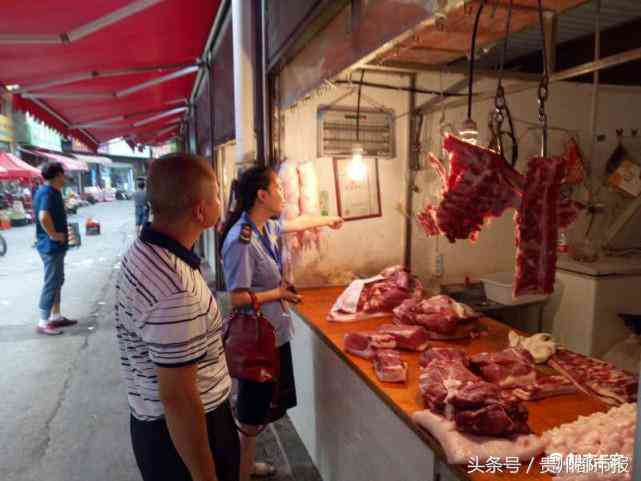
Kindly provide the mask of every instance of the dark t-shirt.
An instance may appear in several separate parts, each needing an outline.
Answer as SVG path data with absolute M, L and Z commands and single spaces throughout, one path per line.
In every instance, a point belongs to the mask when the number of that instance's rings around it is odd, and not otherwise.
M 47 254 L 62 252 L 67 249 L 67 242 L 60 243 L 51 239 L 42 226 L 39 219 L 39 215 L 40 211 L 48 211 L 52 218 L 56 232 L 68 234 L 67 217 L 61 192 L 49 185 L 43 185 L 36 193 L 33 202 L 33 207 L 35 216 L 37 240 L 37 248 L 39 252 Z
M 146 192 L 143 190 L 139 190 L 134 193 L 134 200 L 136 213 L 141 213 L 145 212 L 146 207 L 147 197 Z

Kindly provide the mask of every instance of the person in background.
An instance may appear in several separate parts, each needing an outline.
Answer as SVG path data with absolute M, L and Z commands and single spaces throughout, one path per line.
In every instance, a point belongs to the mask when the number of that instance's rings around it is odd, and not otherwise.
M 38 333 L 48 335 L 58 335 L 64 333 L 59 328 L 75 325 L 77 321 L 68 319 L 61 315 L 60 309 L 61 303 L 61 293 L 65 278 L 64 269 L 64 261 L 68 245 L 67 238 L 68 234 L 67 217 L 61 191 L 65 182 L 64 170 L 61 164 L 56 162 L 51 162 L 43 165 L 41 169 L 42 175 L 45 180 L 44 185 L 37 190 L 33 203 L 37 240 L 36 247 L 44 265 L 44 283 L 39 303 L 40 319 L 37 328 Z
M 145 190 L 145 181 L 137 181 L 137 189 L 134 195 L 135 213 L 136 231 L 138 236 L 141 232 L 143 227 L 148 221 L 148 217 L 149 211 L 147 201 L 147 194 Z
M 239 440 L 228 399 L 231 387 L 221 336 L 222 322 L 220 310 L 199 269 L 201 261 L 192 249 L 202 232 L 216 224 L 220 216 L 217 180 L 213 170 L 204 159 L 186 154 L 174 154 L 156 159 L 149 170 L 148 194 L 154 216 L 151 224 L 147 224 L 124 256 L 117 284 L 115 307 L 116 331 L 120 349 L 120 356 L 130 409 L 130 429 L 134 454 L 144 481 L 238 481 L 240 454 Z
M 279 246 L 279 240 L 283 234 L 325 226 L 337 229 L 342 226 L 343 220 L 339 217 L 302 216 L 288 221 L 275 220 L 281 215 L 284 207 L 284 196 L 281 181 L 272 169 L 263 167 L 253 167 L 242 173 L 236 185 L 236 205 L 224 224 L 221 240 L 224 276 L 232 305 L 238 307 L 251 305 L 250 290 L 255 294 L 264 314 L 275 329 L 276 341 L 280 356 L 280 377 L 277 383 L 261 383 L 244 380 L 237 380 L 235 415 L 241 426 L 241 481 L 248 481 L 250 476 L 271 476 L 275 474 L 275 467 L 263 462 L 254 462 L 256 436 L 266 424 L 280 418 L 297 403 L 290 344 L 291 334 L 291 319 L 287 302 L 297 303 L 302 300 L 293 287 L 285 284 L 282 276 L 283 268 Z

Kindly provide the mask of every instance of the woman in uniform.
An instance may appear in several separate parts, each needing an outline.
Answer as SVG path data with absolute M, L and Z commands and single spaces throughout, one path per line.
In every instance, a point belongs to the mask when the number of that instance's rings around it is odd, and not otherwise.
M 264 314 L 274 328 L 281 360 L 280 377 L 278 383 L 261 383 L 244 380 L 237 380 L 236 418 L 240 425 L 241 453 L 240 481 L 248 481 L 250 476 L 269 476 L 275 474 L 275 468 L 265 463 L 254 463 L 254 455 L 257 435 L 263 426 L 284 416 L 286 410 L 296 405 L 296 394 L 293 373 L 290 343 L 291 335 L 291 320 L 288 303 L 299 303 L 301 298 L 294 289 L 283 281 L 283 268 L 279 244 L 281 235 L 324 226 L 339 229 L 344 221 L 339 217 L 303 216 L 288 221 L 274 220 L 280 218 L 284 205 L 284 195 L 280 179 L 271 168 L 253 167 L 244 172 L 238 180 L 235 189 L 236 205 L 224 225 L 221 239 L 224 276 L 233 307 L 251 306 L 250 290 L 255 294 Z

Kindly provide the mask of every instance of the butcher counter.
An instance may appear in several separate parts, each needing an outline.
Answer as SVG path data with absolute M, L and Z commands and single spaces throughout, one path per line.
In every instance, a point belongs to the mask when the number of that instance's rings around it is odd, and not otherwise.
M 388 319 L 382 318 L 346 323 L 327 322 L 326 317 L 342 288 L 318 288 L 301 290 L 304 302 L 296 307 L 294 318 L 295 335 L 292 344 L 299 405 L 288 413 L 324 481 L 361 481 L 502 480 L 519 481 L 524 480 L 549 481 L 551 476 L 539 472 L 539 462 L 535 463 L 529 473 L 525 472 L 526 464 L 518 474 L 502 473 L 467 473 L 467 467 L 448 465 L 438 442 L 411 421 L 412 412 L 424 409 L 418 386 L 418 353 L 403 352 L 402 356 L 409 366 L 408 382 L 403 384 L 381 383 L 375 375 L 371 362 L 346 353 L 343 349 L 343 335 L 349 332 L 374 329 Z M 529 413 L 529 424 L 534 433 L 539 434 L 553 427 L 576 420 L 578 416 L 608 410 L 608 406 L 593 398 L 580 393 L 526 403 Z M 473 340 L 431 343 L 436 346 L 457 346 L 471 353 L 500 350 L 507 347 L 509 327 L 488 317 L 480 321 L 488 330 L 488 335 Z

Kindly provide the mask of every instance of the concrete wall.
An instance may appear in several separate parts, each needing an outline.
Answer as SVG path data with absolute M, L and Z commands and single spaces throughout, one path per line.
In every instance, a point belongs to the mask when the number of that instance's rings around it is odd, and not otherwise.
M 347 222 L 340 231 L 323 230 L 321 251 L 312 250 L 303 255 L 302 262 L 296 271 L 296 282 L 300 285 L 319 285 L 335 283 L 342 273 L 350 271 L 366 275 L 373 274 L 385 267 L 402 261 L 404 219 L 395 206 L 404 199 L 406 189 L 408 121 L 407 115 L 396 119 L 396 159 L 379 159 L 379 173 L 381 189 L 382 217 Z M 347 89 L 339 88 L 319 97 L 315 97 L 284 112 L 284 137 L 282 141 L 284 158 L 302 161 L 311 160 L 315 162 L 320 184 L 320 191 L 329 192 L 329 215 L 337 215 L 335 183 L 332 158 L 317 158 L 317 112 L 319 105 L 331 104 L 346 93 Z M 373 108 L 365 96 L 393 111 L 398 116 L 408 111 L 408 97 L 406 93 L 367 88 L 362 88 L 361 108 Z M 408 85 L 407 77 L 367 74 L 365 81 L 382 82 L 399 85 Z M 356 108 L 357 98 L 356 93 L 338 102 L 337 106 Z

